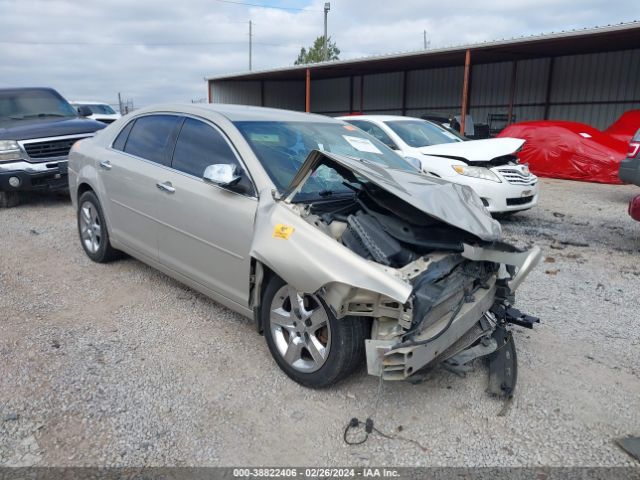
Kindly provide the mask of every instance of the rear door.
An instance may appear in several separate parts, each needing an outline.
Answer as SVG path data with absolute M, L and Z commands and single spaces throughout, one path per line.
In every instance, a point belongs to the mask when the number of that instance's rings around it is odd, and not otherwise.
M 221 130 L 208 122 L 189 117 L 184 122 L 177 139 L 171 169 L 165 170 L 159 180 L 171 185 L 172 191 L 163 191 L 158 204 L 160 215 L 159 246 L 160 260 L 162 264 L 236 303 L 244 306 L 248 305 L 249 289 L 250 259 L 249 254 L 257 202 L 254 188 L 232 145 Z M 246 193 L 241 194 L 204 182 L 202 178 L 205 168 L 213 164 L 234 164 L 242 172 Z
M 158 181 L 169 166 L 176 137 L 183 118 L 175 115 L 161 114 L 140 117 L 127 124 L 117 137 L 107 155 L 99 164 L 100 178 L 107 196 L 107 205 L 110 231 L 114 238 L 140 254 L 154 261 L 158 260 L 157 232 L 158 201 L 161 197 L 158 185 Z

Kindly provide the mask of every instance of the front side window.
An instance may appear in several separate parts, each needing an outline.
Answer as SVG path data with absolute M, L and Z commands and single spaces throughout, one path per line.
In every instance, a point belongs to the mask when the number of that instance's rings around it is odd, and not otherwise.
M 386 145 L 393 149 L 397 149 L 396 145 L 384 130 L 378 126 L 370 122 L 362 120 L 347 120 L 347 122 L 357 127 L 376 138 Z
M 171 154 L 175 140 L 177 128 L 182 120 L 181 117 L 173 115 L 150 115 L 137 118 L 128 136 L 124 150 L 127 153 L 161 164 L 169 166 L 171 159 Z
M 386 121 L 385 124 L 389 126 L 406 144 L 414 148 L 441 144 L 458 142 L 459 140 L 455 135 L 443 128 L 427 121 L 417 120 L 408 120 Z
M 197 177 L 202 178 L 205 168 L 210 165 L 217 164 L 233 164 L 238 166 L 238 162 L 228 143 L 218 131 L 203 122 L 190 118 L 186 118 L 177 140 L 172 163 L 173 168 Z
M 414 171 L 413 167 L 384 144 L 353 126 L 340 123 L 260 121 L 240 121 L 234 123 L 249 144 L 277 188 L 281 191 L 285 190 L 312 150 L 319 150 L 347 156 L 382 165 L 389 168 Z M 326 197 L 330 195 L 352 194 L 353 190 L 345 185 L 345 180 L 332 169 L 321 166 L 305 184 L 301 193 L 302 198 L 309 199 Z

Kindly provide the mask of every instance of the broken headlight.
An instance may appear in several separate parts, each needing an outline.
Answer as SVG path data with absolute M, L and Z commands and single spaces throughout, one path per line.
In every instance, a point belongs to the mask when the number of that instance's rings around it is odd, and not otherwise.
M 455 165 L 451 167 L 458 173 L 462 175 L 501 183 L 500 179 L 495 173 L 488 169 L 484 167 L 480 167 L 461 165 Z

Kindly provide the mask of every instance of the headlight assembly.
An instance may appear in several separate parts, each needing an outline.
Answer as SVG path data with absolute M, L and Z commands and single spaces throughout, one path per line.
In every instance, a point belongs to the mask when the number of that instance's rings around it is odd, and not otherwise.
M 500 179 L 495 173 L 488 169 L 484 167 L 480 167 L 461 165 L 455 165 L 451 167 L 458 173 L 462 175 L 501 183 Z
M 22 159 L 22 155 L 19 146 L 17 142 L 13 140 L 0 140 L 0 162 L 18 160 Z

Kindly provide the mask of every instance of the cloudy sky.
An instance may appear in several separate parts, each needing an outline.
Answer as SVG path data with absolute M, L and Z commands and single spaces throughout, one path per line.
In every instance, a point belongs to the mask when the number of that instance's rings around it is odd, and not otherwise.
M 254 21 L 253 70 L 293 64 L 301 46 L 307 46 L 322 33 L 324 0 L 0 0 L 0 86 L 53 86 L 69 99 L 116 102 L 118 92 L 133 100 L 137 107 L 160 101 L 189 102 L 206 96 L 205 76 L 242 71 L 248 69 L 248 20 Z M 433 48 L 539 33 L 617 23 L 640 18 L 636 2 L 627 0 L 460 0 L 453 2 L 437 0 L 332 0 L 329 18 L 329 33 L 341 49 L 343 59 L 375 54 L 422 49 L 424 29 Z

